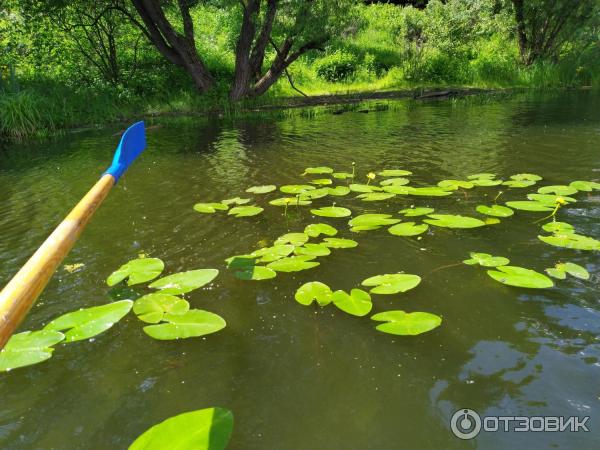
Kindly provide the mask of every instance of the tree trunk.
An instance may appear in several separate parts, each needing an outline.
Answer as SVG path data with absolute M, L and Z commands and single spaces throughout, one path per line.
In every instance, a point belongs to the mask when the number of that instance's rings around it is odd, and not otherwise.
M 512 0 L 515 11 L 515 18 L 517 26 L 517 31 L 519 51 L 522 63 L 526 65 L 530 65 L 533 61 L 530 61 L 530 56 L 529 50 L 528 39 L 526 33 L 524 10 L 523 0 Z
M 242 24 L 239 37 L 236 46 L 236 55 L 234 81 L 230 91 L 230 100 L 237 101 L 243 98 L 248 92 L 251 77 L 250 54 L 256 30 L 255 21 L 259 11 L 260 4 L 260 0 L 250 0 L 246 3 L 242 1 L 243 13 Z

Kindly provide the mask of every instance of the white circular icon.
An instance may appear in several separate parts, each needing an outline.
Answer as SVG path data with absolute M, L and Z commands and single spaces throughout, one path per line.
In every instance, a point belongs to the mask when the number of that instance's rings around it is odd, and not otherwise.
M 454 435 L 461 439 L 466 440 L 472 439 L 478 435 L 481 429 L 481 419 L 478 413 L 470 409 L 460 409 L 454 413 L 451 419 L 451 428 Z

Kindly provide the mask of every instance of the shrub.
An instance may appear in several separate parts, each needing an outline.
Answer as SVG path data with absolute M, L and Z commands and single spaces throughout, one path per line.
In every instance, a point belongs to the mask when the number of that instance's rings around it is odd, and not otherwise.
M 354 75 L 358 62 L 357 57 L 353 54 L 343 51 L 337 50 L 316 61 L 314 67 L 318 76 L 330 82 L 343 81 Z

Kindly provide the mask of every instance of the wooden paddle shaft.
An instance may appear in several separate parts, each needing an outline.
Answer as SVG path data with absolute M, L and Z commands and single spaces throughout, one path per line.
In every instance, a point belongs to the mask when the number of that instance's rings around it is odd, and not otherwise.
M 4 288 L 0 293 L 0 351 L 19 325 L 64 258 L 69 252 L 80 235 L 93 214 L 108 194 L 116 180 L 110 173 L 102 176 L 99 180 L 44 242 L 26 263 Z

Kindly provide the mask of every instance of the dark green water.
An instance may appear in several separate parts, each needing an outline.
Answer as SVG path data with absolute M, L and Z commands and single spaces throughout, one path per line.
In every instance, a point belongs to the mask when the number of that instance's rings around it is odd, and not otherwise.
M 125 448 L 146 428 L 178 413 L 211 406 L 229 407 L 236 417 L 230 449 L 323 450 L 335 449 L 540 448 L 600 448 L 600 256 L 596 253 L 554 248 L 537 240 L 539 215 L 521 212 L 497 226 L 473 230 L 431 229 L 420 241 L 392 236 L 384 229 L 356 235 L 348 231 L 347 219 L 314 219 L 305 207 L 301 216 L 291 207 L 287 227 L 280 208 L 266 204 L 277 192 L 258 199 L 267 208 L 262 215 L 246 219 L 194 213 L 193 203 L 242 196 L 247 186 L 296 183 L 305 166 L 326 165 L 348 172 L 354 160 L 362 177 L 369 170 L 400 167 L 413 171 L 414 186 L 481 172 L 494 172 L 504 177 L 525 171 L 543 175 L 545 185 L 600 179 L 600 96 L 592 93 L 572 93 L 540 97 L 517 97 L 488 102 L 397 103 L 389 111 L 220 123 L 173 122 L 148 132 L 149 147 L 102 206 L 65 263 L 85 263 L 77 274 L 59 270 L 21 328 L 35 329 L 64 312 L 112 301 L 117 297 L 103 281 L 117 267 L 140 252 L 164 259 L 168 273 L 199 268 L 218 268 L 222 272 L 211 286 L 188 295 L 193 307 L 214 311 L 225 318 L 229 326 L 217 334 L 175 342 L 158 342 L 142 333 L 142 323 L 132 314 L 92 341 L 58 346 L 53 358 L 42 364 L 0 374 L 0 447 L 8 449 L 94 449 Z M 0 285 L 5 283 L 104 170 L 118 138 L 112 130 L 71 135 L 57 142 L 14 146 L 0 153 Z M 337 289 L 352 289 L 368 276 L 401 271 L 421 275 L 424 282 L 406 294 L 373 297 L 375 312 L 393 309 L 433 312 L 444 317 L 442 327 L 417 337 L 396 337 L 376 332 L 372 320 L 348 316 L 331 305 L 323 309 L 300 306 L 292 297 L 303 282 L 320 280 Z M 224 257 L 247 252 L 287 231 L 301 231 L 307 223 L 322 221 L 340 228 L 339 237 L 355 238 L 359 247 L 333 251 L 317 268 L 260 282 L 238 281 L 223 264 Z M 483 415 L 589 415 L 589 433 L 482 433 L 474 441 L 461 441 L 452 435 L 448 421 L 455 410 L 468 406 Z M 593 275 L 590 281 L 566 280 L 547 290 L 514 289 L 491 280 L 483 269 L 458 264 L 472 250 L 510 257 L 513 264 L 541 270 L 562 259 L 584 265 Z M 442 212 L 476 215 L 474 207 L 496 195 L 498 188 L 480 188 L 441 199 L 399 196 L 386 202 L 365 203 L 351 195 L 335 200 L 354 212 L 395 212 L 409 205 L 432 206 Z M 578 202 L 560 211 L 560 218 L 573 224 L 581 233 L 600 238 L 600 193 L 578 193 Z M 523 199 L 532 189 L 513 189 L 505 199 Z M 331 205 L 327 198 L 314 201 L 317 206 Z

